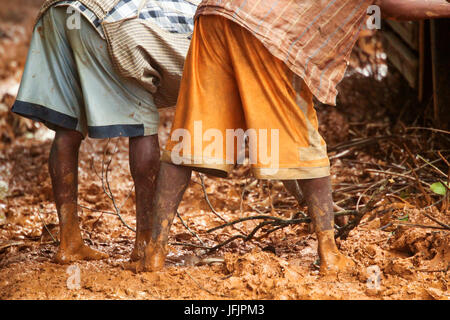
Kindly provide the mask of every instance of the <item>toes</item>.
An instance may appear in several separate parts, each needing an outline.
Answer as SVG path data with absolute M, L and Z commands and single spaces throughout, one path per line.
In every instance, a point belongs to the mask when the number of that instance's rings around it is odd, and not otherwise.
M 135 262 L 124 262 L 123 264 L 122 262 L 122 267 L 124 270 L 128 270 L 134 272 L 132 273 L 137 273 L 137 264 L 139 263 Z
M 76 261 L 83 260 L 100 260 L 110 258 L 107 254 L 90 248 L 86 246 L 82 246 L 75 250 L 64 250 L 60 248 L 56 254 L 53 259 L 55 263 L 64 264 L 68 264 Z
M 135 248 L 132 252 L 130 256 L 130 261 L 133 262 L 139 261 L 143 256 L 143 255 L 139 250 Z
M 71 257 L 59 252 L 58 251 L 54 257 L 53 256 L 53 260 L 55 263 L 62 264 L 68 264 L 72 262 L 73 261 Z
M 107 259 L 109 256 L 105 253 L 95 250 L 92 249 L 88 247 L 86 247 L 80 253 L 82 261 L 83 260 L 98 260 Z
M 323 261 L 320 269 L 320 273 L 324 276 L 331 276 L 339 274 L 352 274 L 354 271 L 356 264 L 349 258 L 341 254 L 340 254 L 334 259 L 329 260 L 331 261 Z

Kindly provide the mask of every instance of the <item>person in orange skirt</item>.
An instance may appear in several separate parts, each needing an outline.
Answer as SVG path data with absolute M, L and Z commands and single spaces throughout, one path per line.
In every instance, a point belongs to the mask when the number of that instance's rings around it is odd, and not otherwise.
M 163 152 L 151 222 L 148 227 L 152 234 L 144 255 L 137 265 L 137 271 L 157 271 L 164 267 L 170 228 L 178 206 L 188 185 L 193 170 L 224 177 L 245 158 L 244 142 L 248 141 L 249 151 L 248 158 L 256 178 L 298 182 L 316 231 L 321 274 L 350 273 L 354 267 L 353 261 L 339 252 L 335 242 L 333 205 L 329 163 L 325 142 L 318 131 L 318 121 L 314 106 L 313 97 L 326 104 L 335 105 L 337 92 L 336 86 L 343 78 L 351 51 L 366 20 L 369 7 L 377 3 L 380 9 L 401 18 L 426 18 L 431 11 L 443 15 L 449 15 L 450 6 L 445 0 L 419 1 L 334 0 L 328 1 L 306 0 L 299 1 L 283 0 L 265 1 L 257 0 L 204 0 L 198 7 L 193 35 L 184 70 L 171 137 Z M 404 5 L 415 2 L 415 11 Z

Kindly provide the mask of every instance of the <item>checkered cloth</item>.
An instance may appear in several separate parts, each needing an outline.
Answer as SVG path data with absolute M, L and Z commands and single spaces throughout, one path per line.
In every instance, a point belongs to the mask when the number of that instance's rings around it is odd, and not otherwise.
M 49 8 L 60 5 L 71 6 L 66 10 L 69 15 L 73 14 L 73 9 L 78 10 L 88 19 L 107 43 L 109 55 L 114 68 L 120 76 L 126 79 L 134 79 L 153 95 L 154 102 L 157 107 L 173 107 L 176 103 L 185 60 L 190 44 L 190 40 L 194 27 L 194 18 L 197 7 L 202 0 L 144 0 L 91 0 L 79 0 L 75 1 L 61 0 L 45 0 L 36 19 L 37 22 Z M 138 18 L 137 15 L 139 7 L 141 10 Z
M 163 29 L 169 32 L 182 34 L 187 33 L 192 33 L 194 26 L 194 17 L 197 7 L 195 4 L 185 0 L 148 0 L 145 6 L 141 11 L 138 18 L 151 21 Z M 106 16 L 104 22 L 114 22 L 129 18 L 136 16 L 140 4 L 142 0 L 121 0 Z M 60 2 L 56 6 L 70 6 L 81 12 L 92 24 L 95 27 L 102 37 L 104 37 L 100 19 L 95 14 L 79 1 L 69 0 Z

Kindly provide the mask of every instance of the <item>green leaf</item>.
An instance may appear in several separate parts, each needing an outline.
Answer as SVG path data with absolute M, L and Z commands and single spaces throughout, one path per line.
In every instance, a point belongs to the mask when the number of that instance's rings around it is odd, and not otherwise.
M 408 222 L 409 220 L 409 216 L 407 213 L 407 215 L 403 217 L 399 217 L 398 220 Z
M 441 195 L 446 195 L 446 191 L 447 191 L 446 187 L 440 182 L 434 182 L 430 187 L 431 190 L 435 193 Z

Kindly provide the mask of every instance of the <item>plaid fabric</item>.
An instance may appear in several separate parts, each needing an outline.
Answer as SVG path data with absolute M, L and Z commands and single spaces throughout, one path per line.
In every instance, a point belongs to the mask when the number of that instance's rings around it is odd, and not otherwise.
M 109 55 L 114 68 L 119 75 L 127 79 L 134 79 L 153 95 L 154 101 L 157 107 L 169 107 L 174 106 L 177 100 L 179 86 L 194 24 L 194 13 L 201 0 L 147 0 L 138 18 L 136 16 L 142 0 L 80 0 L 76 1 L 58 0 L 46 0 L 40 10 L 36 21 L 52 6 L 60 4 L 77 8 L 95 26 L 107 43 Z
M 200 4 L 196 15 L 207 14 L 214 14 L 223 16 L 242 26 L 250 31 L 256 38 L 260 40 L 271 53 L 286 64 L 292 71 L 302 78 L 317 98 L 323 103 L 335 105 L 337 93 L 336 85 L 343 79 L 351 51 L 358 37 L 361 26 L 367 14 L 367 9 L 375 0 L 270 0 L 203 0 Z
M 84 5 L 80 2 L 71 0 L 73 1 L 68 0 L 70 1 L 64 1 L 60 2 L 55 6 L 70 6 L 74 8 L 83 14 L 86 18 L 96 29 L 100 34 L 103 38 L 104 37 L 102 29 L 100 20 L 95 14 L 95 13 L 90 10 Z
M 148 0 L 145 6 L 141 11 L 139 17 L 141 19 L 150 21 L 156 24 L 161 28 L 172 33 L 192 33 L 194 26 L 194 15 L 197 8 L 195 4 L 185 0 Z M 143 0 L 122 0 L 105 16 L 104 21 L 111 23 L 133 17 L 137 15 L 139 6 Z M 80 11 L 92 24 L 103 37 L 104 37 L 100 18 L 79 1 L 67 0 L 58 3 L 57 6 L 65 6 L 69 5 Z

